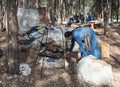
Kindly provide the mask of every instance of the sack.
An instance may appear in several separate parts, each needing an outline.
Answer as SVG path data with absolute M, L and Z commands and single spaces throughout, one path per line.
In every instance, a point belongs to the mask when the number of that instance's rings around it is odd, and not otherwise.
M 88 34 L 87 33 L 86 28 L 84 28 L 84 33 L 85 45 L 85 49 L 89 51 L 91 50 L 90 38 Z
M 85 47 L 89 52 L 91 49 L 90 39 L 88 34 L 85 34 Z

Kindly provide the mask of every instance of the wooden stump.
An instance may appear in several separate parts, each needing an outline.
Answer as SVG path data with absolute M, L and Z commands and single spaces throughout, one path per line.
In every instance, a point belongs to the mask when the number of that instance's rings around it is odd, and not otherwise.
M 110 45 L 106 42 L 102 42 L 104 43 L 99 43 L 99 45 L 101 53 L 101 59 L 105 59 L 110 57 L 109 53 L 110 55 L 109 47 L 110 49 Z

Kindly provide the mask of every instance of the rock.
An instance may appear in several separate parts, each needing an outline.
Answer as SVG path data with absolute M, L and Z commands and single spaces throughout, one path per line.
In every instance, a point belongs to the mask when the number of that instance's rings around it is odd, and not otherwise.
M 107 64 L 105 61 L 97 59 L 93 56 L 91 55 L 88 56 L 84 58 L 83 58 L 78 62 L 76 70 L 77 72 L 78 79 L 85 82 L 96 85 L 106 86 L 110 86 L 112 82 L 113 78 L 112 69 L 111 65 Z
M 112 32 L 112 36 L 115 38 L 120 36 L 118 32 Z
M 117 72 L 113 72 L 113 76 L 112 87 L 119 87 L 120 85 L 120 74 Z

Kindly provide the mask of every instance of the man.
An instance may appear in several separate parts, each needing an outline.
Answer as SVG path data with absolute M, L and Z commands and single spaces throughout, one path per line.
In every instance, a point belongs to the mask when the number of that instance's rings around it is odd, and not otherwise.
M 92 16 L 88 13 L 86 16 L 86 24 L 90 21 L 94 20 L 93 19 Z
M 71 45 L 69 49 L 68 48 L 69 52 L 72 52 L 72 49 L 74 48 L 75 40 L 79 45 L 80 46 L 79 50 L 81 54 L 81 58 L 86 57 L 84 56 L 92 55 L 98 58 L 99 60 L 100 56 L 100 51 L 98 45 L 97 37 L 96 37 L 95 33 L 91 27 L 87 26 L 80 26 L 82 27 L 78 27 L 72 31 L 68 31 L 64 33 L 64 37 L 65 35 L 66 39 L 71 40 Z

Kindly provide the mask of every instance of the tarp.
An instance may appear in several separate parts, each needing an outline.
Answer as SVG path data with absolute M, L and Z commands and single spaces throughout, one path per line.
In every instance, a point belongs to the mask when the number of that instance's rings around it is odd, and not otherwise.
M 18 15 L 18 25 L 20 30 L 25 30 L 26 31 L 30 29 L 31 27 L 39 25 L 41 22 L 47 25 L 49 21 L 48 17 L 46 13 L 46 9 L 44 8 L 18 8 L 17 17 Z

